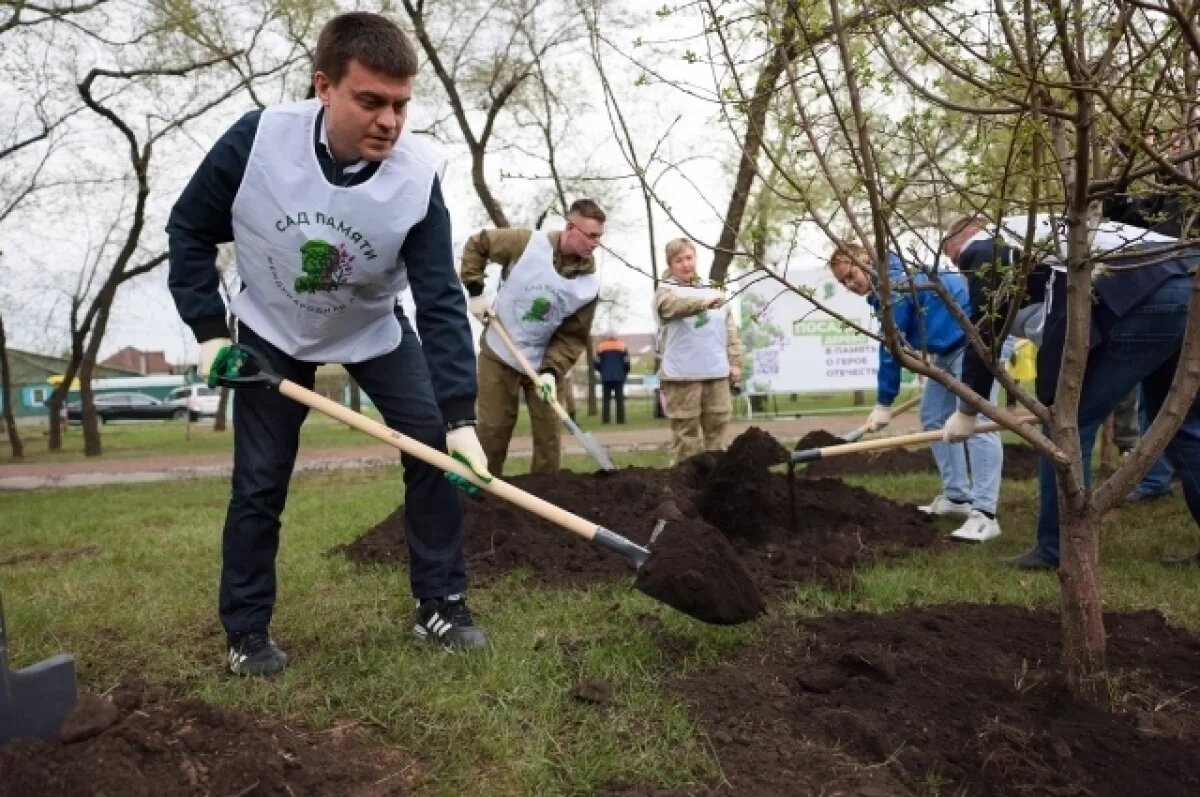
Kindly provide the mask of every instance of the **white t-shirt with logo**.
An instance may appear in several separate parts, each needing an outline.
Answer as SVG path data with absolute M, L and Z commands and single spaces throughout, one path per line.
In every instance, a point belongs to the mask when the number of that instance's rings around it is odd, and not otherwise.
M 398 295 L 407 285 L 407 273 L 399 251 L 410 229 L 426 216 L 434 178 L 443 170 L 445 161 L 432 147 L 408 133 L 402 134 L 391 154 L 368 180 L 349 187 L 332 186 L 324 177 L 314 148 L 314 128 L 321 105 L 316 99 L 267 108 L 263 113 L 232 211 L 237 268 L 244 287 L 232 301 L 232 311 L 257 334 L 287 354 L 302 361 L 352 363 L 368 360 L 393 350 L 401 340 L 401 328 L 393 313 Z

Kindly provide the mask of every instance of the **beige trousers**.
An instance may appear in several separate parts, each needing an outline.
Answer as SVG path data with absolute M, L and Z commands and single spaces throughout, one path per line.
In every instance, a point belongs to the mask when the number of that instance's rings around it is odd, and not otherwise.
M 732 406 L 729 378 L 688 381 L 662 381 L 661 386 L 666 415 L 670 420 L 673 435 L 670 452 L 670 464 L 674 465 L 686 458 L 706 450 L 723 450 L 725 431 L 731 416 Z
M 533 443 L 532 473 L 553 473 L 561 468 L 561 423 L 551 407 L 539 398 L 535 385 L 526 377 L 485 350 L 478 357 L 477 433 L 487 458 L 489 471 L 494 475 L 501 476 L 507 455 L 507 451 L 518 416 L 520 396 L 523 392 L 530 415 Z M 563 388 L 561 379 L 557 388 L 561 394 Z

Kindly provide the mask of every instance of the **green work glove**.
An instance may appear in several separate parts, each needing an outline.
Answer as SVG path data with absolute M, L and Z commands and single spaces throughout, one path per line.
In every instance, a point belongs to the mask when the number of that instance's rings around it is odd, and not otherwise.
M 554 374 L 550 373 L 543 373 L 538 376 L 537 385 L 537 390 L 542 401 L 547 404 L 555 403 L 557 396 L 556 384 L 557 380 Z
M 235 378 L 241 375 L 241 370 L 248 360 L 247 355 L 235 346 L 226 345 L 220 348 L 214 355 L 208 368 L 206 380 L 208 386 L 214 388 L 218 387 L 220 377 Z

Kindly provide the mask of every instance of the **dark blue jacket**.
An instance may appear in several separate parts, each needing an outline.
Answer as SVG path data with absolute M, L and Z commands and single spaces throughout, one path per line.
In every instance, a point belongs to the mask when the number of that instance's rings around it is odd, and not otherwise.
M 1174 249 L 1174 243 L 1131 247 L 1128 254 L 1106 256 L 1104 264 L 1121 268 L 1093 277 L 1094 302 L 1089 337 L 1089 349 L 1101 344 L 1115 322 L 1151 297 L 1168 279 L 1191 273 L 1200 267 L 1200 245 L 1194 245 L 1167 256 L 1160 253 L 1162 249 Z M 1067 273 L 1056 273 L 1049 294 L 1050 307 L 1046 320 L 1043 343 L 1038 352 L 1036 390 L 1038 400 L 1047 405 L 1053 404 L 1065 346 L 1067 311 Z M 1143 267 L 1124 270 L 1140 262 L 1148 263 Z
M 243 177 L 262 111 L 251 111 L 234 124 L 209 151 L 171 211 L 167 228 L 170 257 L 168 284 L 180 315 L 200 341 L 227 336 L 226 308 L 219 291 L 219 278 L 216 266 L 217 244 L 233 241 L 232 206 Z M 454 263 L 450 219 L 438 181 L 434 181 L 426 214 L 409 232 L 401 248 L 416 308 L 416 325 L 443 417 L 447 423 L 474 418 L 476 387 L 475 354 L 462 290 Z M 326 179 L 335 185 L 352 186 L 366 181 L 378 171 L 379 163 L 371 163 L 357 171 L 347 171 L 319 141 L 319 128 L 324 116 L 318 115 L 314 132 L 314 149 Z
M 630 361 L 627 348 L 621 341 L 604 340 L 597 346 L 593 367 L 599 374 L 601 382 L 607 384 L 624 383 L 630 368 Z
M 950 353 L 962 347 L 965 337 L 961 326 L 936 292 L 929 288 L 913 291 L 914 287 L 931 284 L 929 278 L 921 273 L 911 276 L 905 272 L 902 261 L 896 254 L 890 254 L 888 263 L 893 317 L 898 333 L 909 346 L 916 350 L 940 355 Z M 877 403 L 888 407 L 895 401 L 901 383 L 902 369 L 885 344 L 880 343 L 877 379 Z M 938 278 L 965 314 L 971 313 L 966 280 L 956 274 L 941 274 Z M 873 293 L 868 295 L 867 300 L 882 321 L 881 304 L 877 295 Z
M 995 361 L 1003 340 L 998 340 L 1013 303 L 1001 289 L 1007 280 L 1011 282 L 1014 271 L 1020 264 L 1022 255 L 1020 250 L 1005 243 L 1002 239 L 988 238 L 972 242 L 960 252 L 957 264 L 959 270 L 968 280 L 972 312 L 971 319 L 985 345 L 994 353 L 991 359 Z M 989 397 L 995 379 L 987 362 L 968 344 L 963 354 L 962 381 L 980 396 Z M 1022 289 L 1018 307 L 1044 302 L 1049 268 L 1043 264 L 1033 268 Z

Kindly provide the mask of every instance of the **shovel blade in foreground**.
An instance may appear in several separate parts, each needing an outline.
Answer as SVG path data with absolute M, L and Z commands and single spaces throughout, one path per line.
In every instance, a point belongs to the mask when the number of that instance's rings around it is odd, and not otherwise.
M 19 738 L 57 738 L 67 717 L 74 708 L 77 697 L 76 671 L 74 657 L 69 654 L 59 654 L 20 670 L 12 671 L 0 659 L 0 736 L 0 744 Z

